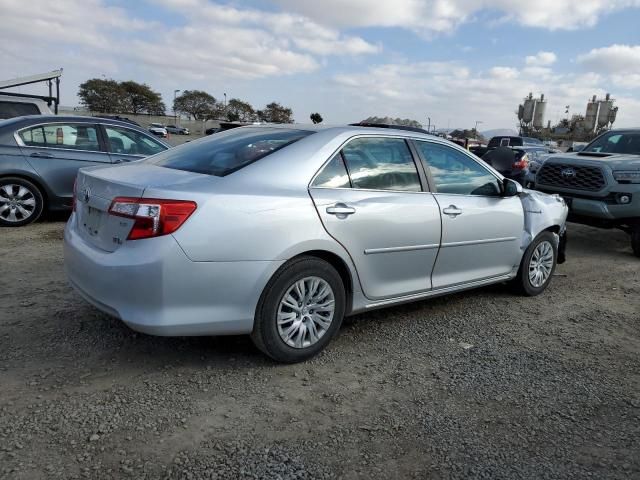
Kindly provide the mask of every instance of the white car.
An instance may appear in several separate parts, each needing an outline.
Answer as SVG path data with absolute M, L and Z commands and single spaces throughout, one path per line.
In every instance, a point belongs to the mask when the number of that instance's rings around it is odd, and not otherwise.
M 167 138 L 168 134 L 168 132 L 165 126 L 159 123 L 151 123 L 148 128 L 148 131 L 152 133 L 153 135 L 158 136 L 163 138 Z

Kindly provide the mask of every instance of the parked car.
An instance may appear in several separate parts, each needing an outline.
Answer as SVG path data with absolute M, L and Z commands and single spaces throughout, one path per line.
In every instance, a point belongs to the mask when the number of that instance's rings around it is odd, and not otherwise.
M 529 165 L 529 157 L 526 151 L 522 148 L 501 146 L 490 150 L 482 156 L 482 160 L 490 165 L 506 178 L 513 180 L 523 186 L 527 186 L 527 180 L 530 176 Z
M 277 361 L 294 362 L 309 358 L 323 349 L 337 332 L 344 316 L 509 280 L 526 295 L 538 295 L 549 285 L 557 261 L 563 261 L 563 242 L 567 209 L 561 197 L 526 191 L 460 147 L 434 136 L 405 130 L 340 127 L 253 126 L 228 130 L 127 166 L 81 169 L 77 180 L 75 209 L 66 227 L 64 237 L 65 266 L 71 283 L 87 301 L 139 331 L 159 335 L 203 335 L 250 334 L 257 347 Z
M 542 141 L 536 138 L 531 137 L 513 136 L 495 136 L 490 139 L 488 144 L 488 148 L 494 148 L 500 146 L 504 146 L 519 147 L 527 145 L 540 146 L 544 145 Z
M 540 168 L 550 156 L 556 153 L 560 153 L 560 151 L 555 148 L 547 146 L 532 146 L 528 145 L 517 148 L 525 152 L 526 152 L 528 161 L 528 173 L 525 175 L 524 186 L 528 188 L 533 188 L 535 184 L 535 177 Z
M 163 138 L 167 138 L 168 136 L 168 132 L 164 125 L 163 125 L 159 123 L 151 123 L 148 128 L 148 131 L 152 133 L 154 135 Z
M 52 113 L 47 103 L 40 99 L 36 98 L 18 97 L 7 95 L 0 95 L 0 120 L 5 119 L 28 115 L 51 115 Z
M 34 115 L 0 121 L 0 226 L 22 226 L 37 220 L 43 211 L 70 209 L 72 205 L 73 185 L 78 169 L 85 166 L 108 165 L 136 160 L 166 150 L 169 146 L 154 138 L 142 129 L 120 121 L 78 116 Z
M 166 129 L 168 133 L 183 135 L 189 135 L 190 133 L 189 129 L 185 127 L 178 126 L 172 125 L 168 125 L 164 128 Z
M 570 221 L 606 228 L 619 228 L 630 234 L 633 253 L 640 258 L 640 129 L 612 130 L 596 138 L 579 153 L 556 154 L 547 159 L 536 175 L 536 189 L 545 192 L 557 193 L 564 197 L 570 208 Z

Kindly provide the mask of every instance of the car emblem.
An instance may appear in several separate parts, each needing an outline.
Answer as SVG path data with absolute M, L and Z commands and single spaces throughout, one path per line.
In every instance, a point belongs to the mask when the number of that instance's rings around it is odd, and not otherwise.
M 576 173 L 574 169 L 572 168 L 565 168 L 563 169 L 562 169 L 560 173 L 561 173 L 562 177 L 567 178 L 572 178 L 576 177 Z
M 85 188 L 83 192 L 83 199 L 84 203 L 88 203 L 88 202 L 90 198 L 90 193 L 91 193 L 89 188 Z

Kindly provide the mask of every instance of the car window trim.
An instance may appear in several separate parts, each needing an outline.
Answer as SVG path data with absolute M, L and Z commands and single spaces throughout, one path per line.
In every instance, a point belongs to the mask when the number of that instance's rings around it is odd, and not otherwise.
M 107 154 L 110 153 L 105 150 L 105 145 L 100 133 L 99 124 L 90 122 L 69 122 L 60 121 L 56 122 L 43 122 L 27 126 L 14 131 L 13 136 L 20 148 L 33 148 L 60 151 L 82 152 Z M 95 128 L 100 150 L 75 149 L 62 147 L 36 146 L 26 145 L 19 134 L 23 131 L 33 129 L 37 127 L 44 127 L 48 125 L 87 125 L 92 126 Z
M 490 174 L 496 178 L 502 191 L 502 185 L 504 181 L 504 177 L 493 171 L 489 165 L 481 159 L 477 159 L 469 152 L 466 149 L 453 147 L 442 142 L 435 142 L 428 139 L 414 139 L 415 142 L 419 141 L 426 142 L 437 145 L 457 151 L 463 154 L 468 158 Z M 428 175 L 433 183 L 433 189 L 431 190 L 434 195 L 452 195 L 470 197 L 499 198 L 500 197 L 485 195 L 464 194 L 452 193 L 438 192 L 436 184 L 428 162 L 418 145 L 416 143 L 416 150 L 420 157 L 426 171 L 428 171 Z
M 147 132 L 119 125 L 111 124 L 100 124 L 100 125 L 104 140 L 107 153 L 114 155 L 121 155 L 134 157 L 139 158 L 144 158 L 152 155 L 132 154 L 120 153 L 112 152 L 110 144 L 106 130 L 107 127 L 115 127 L 127 130 L 143 135 L 148 138 L 164 147 L 167 151 L 170 147 L 165 146 L 163 142 L 159 142 L 155 136 L 151 135 Z M 161 153 L 160 151 L 155 153 Z
M 410 144 L 412 137 L 408 136 L 394 135 L 357 134 L 348 138 L 341 143 L 325 161 L 312 177 L 307 186 L 308 190 L 314 188 L 327 189 L 356 190 L 379 192 L 410 193 L 417 193 L 421 194 L 428 193 L 432 193 L 426 180 L 420 173 L 420 168 L 419 163 L 412 150 Z M 349 177 L 350 186 L 354 184 L 351 179 L 351 174 L 347 163 L 342 152 L 345 146 L 352 141 L 361 138 L 374 138 L 399 139 L 404 140 L 410 152 L 419 179 L 421 190 L 417 191 L 378 189 L 373 189 L 337 187 L 326 187 L 314 186 L 313 183 L 317 177 L 334 157 L 338 153 L 340 153 Z

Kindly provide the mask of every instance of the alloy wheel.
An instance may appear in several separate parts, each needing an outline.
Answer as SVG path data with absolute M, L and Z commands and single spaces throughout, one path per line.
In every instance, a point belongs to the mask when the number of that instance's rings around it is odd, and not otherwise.
M 19 222 L 26 220 L 32 216 L 36 210 L 37 205 L 34 193 L 24 186 L 16 184 L 5 184 L 0 187 L 0 218 L 10 223 Z
M 290 347 L 301 349 L 315 344 L 326 334 L 333 320 L 335 311 L 335 297 L 332 289 L 328 282 L 319 277 L 311 276 L 298 280 L 287 289 L 279 304 L 277 316 L 277 329 L 281 339 Z
M 538 288 L 544 285 L 549 278 L 551 274 L 553 267 L 554 253 L 552 245 L 549 241 L 544 241 L 537 245 L 531 257 L 529 265 L 529 281 L 534 288 Z

